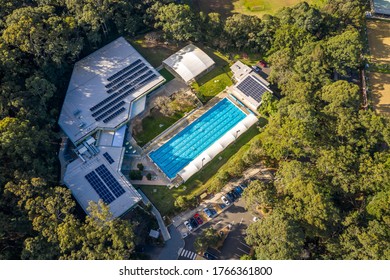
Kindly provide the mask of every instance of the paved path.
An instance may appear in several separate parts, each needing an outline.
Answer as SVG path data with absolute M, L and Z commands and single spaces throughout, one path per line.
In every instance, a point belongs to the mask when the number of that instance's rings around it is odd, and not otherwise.
M 164 248 L 163 247 L 159 256 L 158 255 L 158 260 L 175 260 L 179 257 L 179 253 L 185 245 L 184 241 L 181 236 L 181 235 L 177 229 L 172 225 L 168 227 L 170 233 L 171 239 L 166 242 Z
M 168 230 L 165 225 L 160 213 L 159 212 L 155 207 L 149 200 L 144 193 L 140 190 L 138 190 L 141 196 L 143 201 L 145 204 L 149 204 L 149 202 L 152 206 L 152 212 L 156 218 L 158 222 L 161 233 L 165 242 L 172 238 Z

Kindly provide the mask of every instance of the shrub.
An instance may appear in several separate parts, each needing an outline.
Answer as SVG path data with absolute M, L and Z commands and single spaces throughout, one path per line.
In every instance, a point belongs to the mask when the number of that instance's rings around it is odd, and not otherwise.
M 150 180 L 148 181 L 152 180 L 152 174 L 150 173 L 149 172 L 146 176 L 147 180 Z
M 140 170 L 131 170 L 129 176 L 131 180 L 142 180 L 142 176 L 143 177 Z
M 137 166 L 137 168 L 141 171 L 145 170 L 144 169 L 144 167 L 142 163 L 138 163 Z

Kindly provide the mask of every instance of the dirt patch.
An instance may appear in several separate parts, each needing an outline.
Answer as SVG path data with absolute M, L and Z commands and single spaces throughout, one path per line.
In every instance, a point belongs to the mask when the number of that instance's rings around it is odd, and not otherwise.
M 374 106 L 375 109 L 379 112 L 390 116 L 390 74 L 376 73 L 370 73 L 370 79 L 372 94 L 372 99 Z
M 390 22 L 382 21 L 367 21 L 367 30 L 371 56 L 372 62 L 377 63 L 390 63 Z

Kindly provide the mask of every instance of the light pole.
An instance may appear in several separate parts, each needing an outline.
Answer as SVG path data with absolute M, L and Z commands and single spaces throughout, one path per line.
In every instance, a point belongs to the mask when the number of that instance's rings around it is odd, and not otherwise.
M 238 136 L 238 133 L 241 131 L 239 130 L 236 131 L 235 140 L 236 140 Z
M 201 169 L 203 169 L 203 165 L 205 158 L 202 158 L 202 165 Z

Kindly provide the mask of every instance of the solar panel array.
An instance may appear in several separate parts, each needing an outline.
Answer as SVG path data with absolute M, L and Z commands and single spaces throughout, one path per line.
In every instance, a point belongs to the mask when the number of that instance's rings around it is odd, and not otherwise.
M 125 103 L 123 100 L 124 99 L 139 88 L 143 86 L 152 79 L 156 77 L 152 70 L 141 61 L 141 59 L 137 59 L 136 61 L 110 77 L 108 79 L 110 83 L 106 85 L 107 92 L 112 94 L 89 109 L 93 112 L 92 115 L 97 122 L 103 120 L 104 124 L 110 121 L 117 117 L 122 113 L 126 111 L 124 107 Z
M 122 107 L 122 108 L 118 110 L 114 113 L 109 116 L 102 121 L 105 123 L 106 123 L 115 118 L 123 112 L 127 110 L 126 109 Z
M 114 161 L 108 152 L 105 152 L 103 155 L 110 164 L 114 163 Z
M 96 121 L 99 121 L 103 119 L 104 118 L 105 118 L 110 114 L 114 112 L 126 103 L 123 101 L 121 101 L 121 102 L 111 108 L 102 114 L 100 116 L 96 117 Z
M 98 174 L 103 180 L 108 187 L 114 194 L 117 198 L 118 197 L 125 193 L 125 191 L 122 187 L 110 172 L 106 167 L 105 165 L 100 165 L 96 170 L 96 171 Z
M 109 204 L 115 200 L 115 198 L 112 194 L 103 183 L 102 181 L 97 175 L 95 171 L 93 171 L 84 176 L 88 182 L 89 182 L 92 187 L 98 194 L 101 199 L 107 204 Z
M 251 76 L 247 76 L 242 82 L 237 85 L 237 87 L 240 91 L 246 95 L 251 97 L 256 101 L 259 103 L 261 102 L 262 96 L 264 93 L 268 91 L 267 88 L 255 80 L 256 79 Z
M 104 86 L 107 88 L 110 88 L 121 81 L 125 78 L 130 74 L 144 66 L 146 64 L 140 61 L 138 63 L 133 66 L 135 67 L 133 67 L 117 78 L 111 82 Z M 108 90 L 107 92 L 109 93 Z
M 123 78 L 124 80 L 121 81 L 117 84 L 113 86 L 108 90 L 107 89 L 107 93 L 111 93 L 125 85 L 136 78 L 142 73 L 149 69 L 146 65 L 145 67 L 144 65 L 145 64 L 140 65 L 134 69 L 123 75 Z M 133 70 L 138 70 L 137 72 L 134 73 L 132 72 Z M 140 68 L 141 66 L 142 68 L 139 70 L 138 69 Z M 125 77 L 126 79 L 124 79 Z
M 107 204 L 112 203 L 115 199 L 119 197 L 125 193 L 125 191 L 115 178 L 103 163 L 97 168 L 93 171 L 85 175 L 86 179 L 102 200 Z M 107 160 L 106 154 L 107 154 L 110 159 L 114 162 L 111 157 L 108 153 L 104 154 Z
M 109 81 L 111 81 L 119 76 L 135 65 L 139 62 L 141 61 L 141 59 L 137 59 L 136 61 L 132 63 L 128 66 L 116 73 L 108 78 L 106 79 Z

